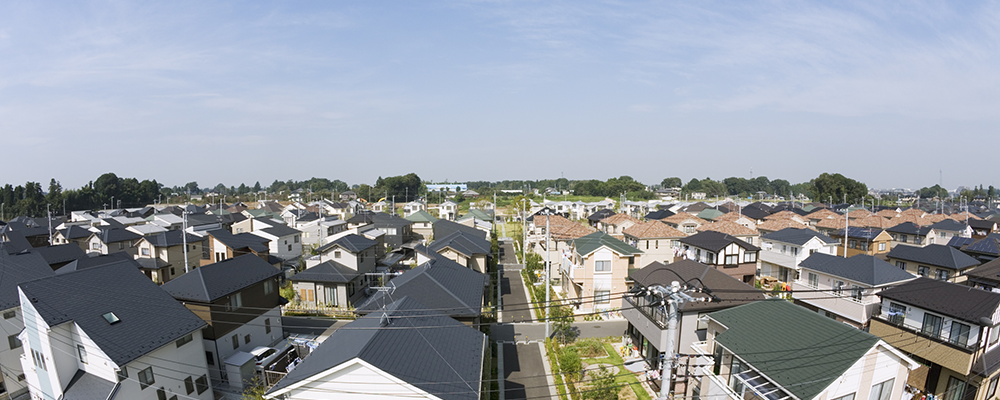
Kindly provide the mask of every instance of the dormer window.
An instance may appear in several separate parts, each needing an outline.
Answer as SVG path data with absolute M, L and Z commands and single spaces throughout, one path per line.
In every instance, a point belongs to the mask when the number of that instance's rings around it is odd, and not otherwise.
M 120 322 L 120 318 L 114 313 L 113 312 L 109 312 L 102 315 L 105 320 L 110 324 L 114 324 Z

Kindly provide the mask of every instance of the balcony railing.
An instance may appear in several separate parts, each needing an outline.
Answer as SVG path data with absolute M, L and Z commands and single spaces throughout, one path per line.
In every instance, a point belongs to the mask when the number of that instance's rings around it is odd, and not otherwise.
M 885 312 L 874 317 L 900 329 L 925 338 L 930 339 L 967 352 L 975 352 L 979 347 L 978 341 L 968 344 L 970 337 L 965 338 L 966 343 L 961 343 L 961 341 L 950 337 L 950 331 L 946 331 L 942 328 L 936 333 L 931 329 L 926 329 L 922 326 L 917 326 L 905 323 L 905 315 Z
M 647 297 L 643 296 L 632 296 L 627 294 L 623 296 L 624 300 L 646 317 L 655 323 L 662 329 L 666 328 L 667 321 L 665 312 L 660 308 L 658 301 L 655 303 L 651 303 L 650 298 L 656 298 L 652 296 Z

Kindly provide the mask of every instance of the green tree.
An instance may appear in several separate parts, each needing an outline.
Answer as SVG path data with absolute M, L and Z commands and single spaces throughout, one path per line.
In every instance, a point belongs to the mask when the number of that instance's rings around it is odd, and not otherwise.
M 683 183 L 682 182 L 681 178 L 677 177 L 670 177 L 662 180 L 661 187 L 668 188 L 681 187 Z
M 256 182 L 253 187 L 253 190 L 255 193 L 261 191 L 262 189 L 261 185 L 259 181 L 256 181 Z
M 868 193 L 868 189 L 865 184 L 838 174 L 824 173 L 811 181 L 811 187 L 809 196 L 813 199 L 819 201 L 828 201 L 839 202 L 843 201 L 852 202 L 865 197 Z
M 700 191 L 702 190 L 702 186 L 701 181 L 696 178 L 692 178 L 682 189 L 686 192 L 695 192 Z
M 948 191 L 937 184 L 933 185 L 935 186 L 922 188 L 916 192 L 920 198 L 944 198 L 948 197 Z
M 615 374 L 613 370 L 607 368 L 602 364 L 597 371 L 588 372 L 591 376 L 590 384 L 587 390 L 582 394 L 582 398 L 589 400 L 612 400 L 617 399 L 621 388 L 615 383 Z

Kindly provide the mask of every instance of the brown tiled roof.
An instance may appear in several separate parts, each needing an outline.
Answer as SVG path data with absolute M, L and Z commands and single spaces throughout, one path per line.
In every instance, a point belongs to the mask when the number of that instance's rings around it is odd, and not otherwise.
M 555 240 L 575 239 L 597 231 L 592 227 L 574 222 L 566 218 L 554 214 L 549 222 L 550 226 L 550 235 Z M 535 226 L 544 226 L 546 222 L 546 215 L 537 215 L 533 217 Z
M 621 225 L 625 222 L 632 222 L 633 224 L 641 222 L 641 221 L 627 214 L 623 213 L 619 213 L 605 218 L 600 221 L 601 223 L 613 225 Z
M 760 233 L 755 230 L 729 221 L 720 221 L 705 225 L 701 225 L 696 229 L 700 232 L 705 231 L 713 231 L 735 236 L 757 235 Z
M 861 227 L 868 227 L 884 229 L 896 226 L 887 218 L 876 215 L 871 215 L 867 217 L 861 218 L 850 221 L 850 226 Z
M 769 215 L 764 218 L 766 220 L 789 219 L 795 219 L 802 220 L 803 217 L 791 211 L 785 210 Z
M 836 219 L 842 216 L 833 211 L 825 208 L 823 208 L 811 213 L 806 215 L 805 218 L 812 220 Z
M 921 217 L 913 215 L 913 213 L 909 214 L 903 213 L 898 216 L 894 217 L 890 219 L 890 223 L 894 226 L 898 225 L 905 222 L 911 222 L 917 225 L 923 226 L 932 224 Z
M 687 220 L 693 220 L 701 225 L 708 224 L 709 222 L 694 215 L 684 212 L 680 212 L 672 216 L 665 218 L 661 221 L 675 224 L 679 224 Z
M 888 209 L 884 209 L 875 214 L 877 215 L 886 218 L 893 218 L 900 214 L 895 211 L 896 210 Z
M 973 220 L 978 220 L 982 219 L 978 217 L 973 214 L 966 212 L 962 212 L 960 213 L 956 213 L 951 215 L 950 217 L 955 220 L 960 222 L 964 222 L 966 219 L 966 215 L 968 215 L 968 219 Z
M 912 215 L 918 217 L 923 217 L 926 213 L 922 210 L 914 208 L 910 208 L 902 211 L 901 214 L 908 215 Z
M 766 231 L 775 232 L 787 228 L 795 228 L 799 229 L 806 228 L 811 228 L 806 225 L 791 219 L 779 219 L 775 220 L 768 220 L 762 223 L 757 225 L 757 231 Z
M 729 212 L 731 213 L 724 214 L 715 219 L 715 221 L 729 221 L 733 222 L 741 218 L 744 218 L 750 221 L 754 221 L 753 219 L 742 214 L 738 212 Z
M 642 222 L 625 229 L 623 234 L 642 239 L 647 238 L 667 238 L 684 237 L 688 235 L 660 221 L 649 221 L 647 222 Z
M 845 226 L 845 221 L 842 215 L 838 218 L 824 219 L 815 224 L 815 227 L 819 228 L 830 229 L 843 229 Z
M 924 216 L 924 220 L 929 222 L 927 225 L 942 221 L 942 220 L 949 219 L 949 216 L 945 214 L 929 214 Z
M 873 215 L 870 211 L 862 209 L 858 209 L 848 213 L 848 218 L 851 219 L 855 219 L 864 218 Z

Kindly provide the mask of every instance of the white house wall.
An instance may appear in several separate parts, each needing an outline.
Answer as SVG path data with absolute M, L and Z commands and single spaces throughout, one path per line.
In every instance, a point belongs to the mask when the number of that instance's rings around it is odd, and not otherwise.
M 211 376 L 215 379 L 221 379 L 221 373 L 219 369 L 224 369 L 223 361 L 239 351 L 248 352 L 259 346 L 270 346 L 284 336 L 281 321 L 281 311 L 280 306 L 272 309 L 250 321 L 218 338 L 215 341 L 204 339 L 205 350 L 214 352 L 215 364 L 211 370 Z M 238 336 L 239 346 L 234 350 L 231 339 L 234 334 Z M 265 320 L 270 319 L 271 332 L 266 334 Z M 248 333 L 252 338 L 248 345 L 244 339 Z M 201 359 L 206 359 L 203 352 Z
M 406 384 L 373 367 L 361 362 L 356 362 L 341 369 L 299 387 L 288 392 L 286 400 L 327 400 L 332 398 L 349 400 L 358 399 L 370 400 L 377 399 L 420 398 L 431 399 L 438 398 L 410 385 Z

